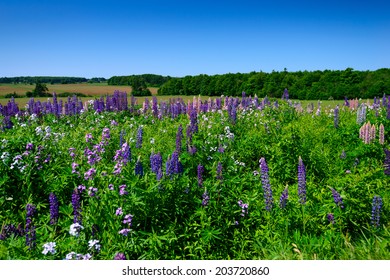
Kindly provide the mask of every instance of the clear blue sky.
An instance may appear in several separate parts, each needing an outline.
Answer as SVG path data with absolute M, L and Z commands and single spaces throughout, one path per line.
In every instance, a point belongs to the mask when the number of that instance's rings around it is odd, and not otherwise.
M 205 74 L 216 74 L 258 71 L 281 71 L 286 67 L 288 71 L 309 70 L 340 70 L 351 67 L 357 70 L 373 70 L 390 67 L 390 2 L 385 0 L 355 1 L 330 0 L 326 1 L 283 1 L 279 0 L 257 1 L 238 0 L 156 1 L 151 0 L 127 1 L 72 0 L 62 1 L 8 1 L 0 0 L 0 77 L 27 76 L 47 76 L 110 77 L 116 75 L 126 75 L 150 73 L 174 76 Z

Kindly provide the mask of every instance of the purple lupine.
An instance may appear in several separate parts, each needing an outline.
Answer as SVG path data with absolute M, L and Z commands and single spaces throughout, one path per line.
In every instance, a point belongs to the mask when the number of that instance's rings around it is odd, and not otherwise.
M 379 227 L 380 223 L 380 214 L 383 202 L 382 203 L 382 198 L 379 196 L 375 195 L 373 198 L 372 206 L 372 210 L 371 223 L 375 228 Z
M 120 234 L 124 236 L 127 236 L 128 234 L 131 230 L 127 228 L 120 230 L 119 233 Z
M 207 206 L 210 199 L 210 198 L 207 191 L 205 191 L 202 195 L 202 206 Z
M 339 127 L 339 109 L 338 104 L 334 110 L 334 127 L 337 128 Z
M 126 190 L 127 186 L 124 184 L 125 185 L 120 185 L 119 188 L 119 193 L 121 196 L 129 194 L 128 193 Z
M 98 189 L 93 187 L 89 187 L 88 191 L 88 195 L 91 197 L 95 197 L 98 191 Z
M 7 224 L 3 226 L 1 231 L 0 234 L 0 240 L 4 240 L 13 235 L 16 237 L 20 237 L 24 235 L 25 233 L 25 231 L 21 223 L 20 225 L 19 223 L 18 227 L 14 227 L 16 226 L 12 224 Z
M 50 193 L 49 197 L 50 213 L 50 224 L 53 225 L 57 223 L 59 215 L 59 207 L 58 200 L 55 194 L 54 193 Z
M 33 144 L 31 143 L 27 143 L 26 148 L 26 150 L 32 150 L 33 148 Z
M 271 210 L 273 206 L 273 199 L 271 186 L 269 181 L 268 168 L 265 158 L 262 157 L 260 160 L 261 178 L 263 191 L 265 203 L 265 207 L 267 211 L 271 211 Z
M 36 234 L 35 227 L 33 224 L 33 220 L 32 219 L 35 213 L 36 213 L 36 209 L 34 205 L 30 204 L 27 204 L 26 209 L 26 222 L 25 229 L 26 241 L 26 245 L 30 248 L 28 249 L 32 249 L 34 248 L 36 244 L 35 242 L 36 238 Z
M 121 148 L 123 144 L 124 132 L 125 134 L 124 130 L 121 130 L 120 135 L 120 142 L 119 147 Z
M 121 207 L 117 208 L 117 209 L 115 213 L 116 216 L 121 216 L 123 213 L 123 211 Z
M 86 142 L 88 143 L 92 142 L 93 137 L 92 134 L 88 133 L 87 133 L 85 137 Z
M 344 208 L 343 202 L 340 194 L 333 188 L 331 188 L 332 194 L 335 204 L 341 208 Z
M 137 134 L 136 148 L 140 149 L 141 147 L 142 149 L 143 133 L 143 129 L 141 125 L 138 129 Z
M 223 180 L 222 170 L 223 168 L 221 162 L 218 162 L 216 174 L 216 178 L 221 181 Z
M 81 210 L 80 193 L 78 189 L 77 188 L 73 191 L 72 196 L 72 201 L 74 220 L 73 218 L 73 223 L 76 223 L 81 224 Z
M 344 106 L 349 107 L 350 105 L 347 97 L 345 96 L 344 102 Z
M 384 149 L 385 154 L 384 167 L 384 171 L 385 175 L 386 175 L 390 176 L 390 150 L 386 149 Z M 390 105 L 390 102 L 389 103 Z
M 142 163 L 139 158 L 138 159 L 135 166 L 135 175 L 141 176 L 142 177 L 144 173 L 143 167 Z
M 328 218 L 329 223 L 334 224 L 335 223 L 334 219 L 334 215 L 332 213 L 328 213 L 327 216 L 327 220 Z
M 288 200 L 288 188 L 286 187 L 283 191 L 280 197 L 279 204 L 280 208 L 284 209 L 286 205 Z
M 379 142 L 382 146 L 384 143 L 384 138 L 385 140 L 384 135 L 384 128 L 383 124 L 380 124 L 379 129 Z
M 102 141 L 104 144 L 108 144 L 108 142 L 110 138 L 110 129 L 108 128 L 103 128 L 102 135 Z
M 181 123 L 178 128 L 178 130 L 176 136 L 176 151 L 180 154 L 182 146 L 182 143 L 181 143 L 183 135 L 183 129 Z
M 302 157 L 299 157 L 298 170 L 298 191 L 299 201 L 303 206 L 306 202 L 306 172 L 305 167 L 301 158 Z
M 118 253 L 114 256 L 114 260 L 126 260 L 125 254 L 123 253 Z
M 198 185 L 199 187 L 203 187 L 203 176 L 204 168 L 200 163 L 197 168 L 197 175 Z
M 241 207 L 241 216 L 243 217 L 248 214 L 248 204 L 242 202 L 244 201 L 240 200 L 238 202 L 239 207 Z
M 129 214 L 128 214 L 126 215 L 125 216 L 123 222 L 123 223 L 128 225 L 130 228 L 132 224 L 133 215 Z
M 152 153 L 150 157 L 151 167 L 152 172 L 156 174 L 156 178 L 158 182 L 162 177 L 162 157 L 159 151 L 157 154 Z
M 96 169 L 92 168 L 90 169 L 86 172 L 84 174 L 84 179 L 87 180 L 91 180 L 93 179 L 95 174 L 96 174 Z

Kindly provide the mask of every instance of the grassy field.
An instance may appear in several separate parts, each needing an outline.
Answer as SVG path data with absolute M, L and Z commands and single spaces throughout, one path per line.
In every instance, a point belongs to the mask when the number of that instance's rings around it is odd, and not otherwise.
M 77 84 L 52 84 L 54 85 L 46 84 L 50 92 L 55 92 L 59 94 L 67 92 L 74 93 L 81 93 L 92 96 L 99 95 L 112 94 L 116 90 L 131 92 L 131 87 L 127 86 L 107 85 L 107 83 L 79 83 Z M 6 94 L 15 93 L 19 95 L 24 95 L 28 91 L 32 91 L 35 87 L 35 85 L 23 84 L 0 84 L 0 98 L 6 95 Z M 157 94 L 157 88 L 149 88 L 152 94 Z

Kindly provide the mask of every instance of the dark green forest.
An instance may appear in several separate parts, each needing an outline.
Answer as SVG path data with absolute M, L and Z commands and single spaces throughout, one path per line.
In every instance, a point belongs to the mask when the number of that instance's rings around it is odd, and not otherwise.
M 30 84 L 42 83 L 51 84 L 68 84 L 81 83 L 90 81 L 99 82 L 105 81 L 105 79 L 103 78 L 95 78 L 89 79 L 81 77 L 67 77 L 45 76 L 20 76 L 18 77 L 0 77 L 0 83 L 10 83 L 19 84 L 17 83 Z
M 141 83 L 145 84 L 149 87 L 160 87 L 165 83 L 171 79 L 171 77 L 169 76 L 165 76 L 153 74 L 141 74 L 141 75 L 119 76 L 114 76 L 108 79 L 107 83 L 109 84 L 107 85 L 128 85 L 133 86 L 133 84 L 137 84 Z
M 231 73 L 220 75 L 206 75 L 188 76 L 181 78 L 172 78 L 162 85 L 158 91 L 158 95 L 191 95 L 214 96 L 224 95 L 227 96 L 240 96 L 243 91 L 248 95 L 256 95 L 259 97 L 269 96 L 270 97 L 281 97 L 285 88 L 289 90 L 290 98 L 294 99 L 309 100 L 344 99 L 344 97 L 353 98 L 371 98 L 385 94 L 389 94 L 390 90 L 390 68 L 379 69 L 375 71 L 357 71 L 350 68 L 342 70 L 306 71 L 288 72 L 287 70 L 280 72 L 274 71 L 270 73 L 261 72 L 239 73 L 235 74 Z

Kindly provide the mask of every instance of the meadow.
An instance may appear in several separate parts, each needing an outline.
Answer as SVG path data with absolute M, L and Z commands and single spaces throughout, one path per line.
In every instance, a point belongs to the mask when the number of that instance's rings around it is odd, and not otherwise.
M 390 163 L 388 132 L 390 125 L 390 99 L 385 96 L 370 103 L 359 101 L 300 102 L 283 99 L 248 97 L 199 98 L 195 97 L 162 99 L 152 98 L 134 100 L 121 91 L 87 102 L 75 97 L 60 101 L 55 98 L 46 103 L 29 100 L 25 109 L 12 101 L 1 106 L 0 165 L 0 259 L 150 259 L 225 259 L 247 260 L 252 259 L 321 259 L 328 260 L 351 259 L 390 259 L 389 187 Z

